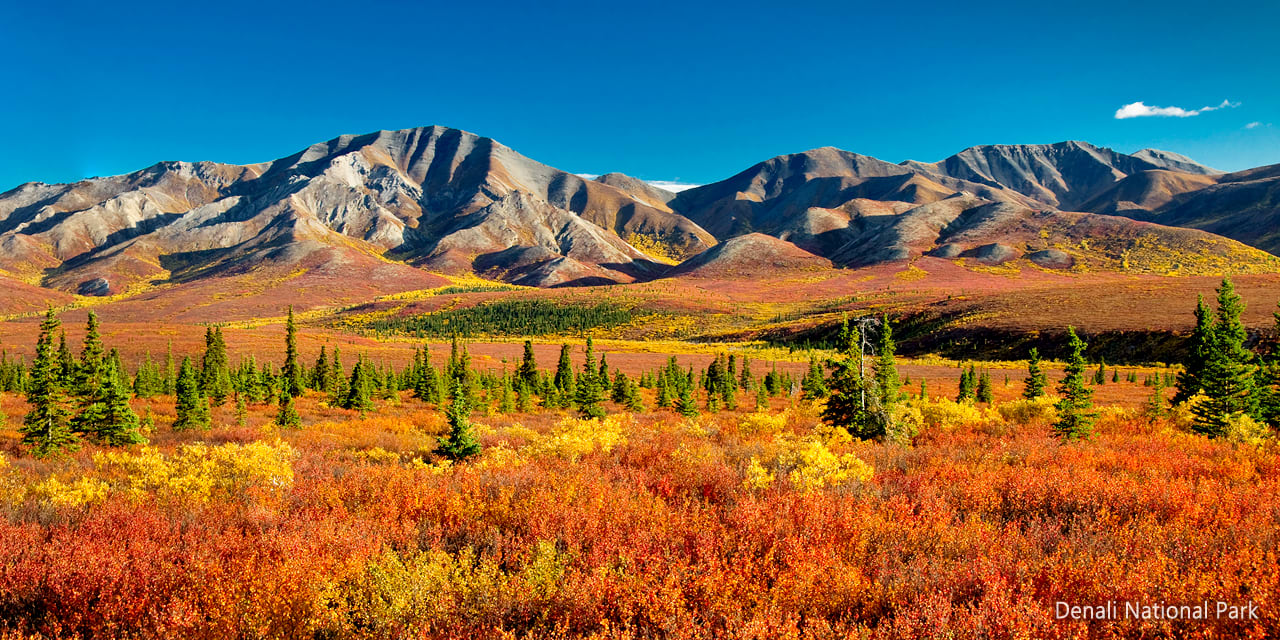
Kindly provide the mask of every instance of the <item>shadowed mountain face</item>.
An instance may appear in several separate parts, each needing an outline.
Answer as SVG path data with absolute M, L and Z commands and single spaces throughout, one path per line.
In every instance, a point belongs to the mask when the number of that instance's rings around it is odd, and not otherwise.
M 1273 167 L 1222 175 L 1179 155 L 1151 149 L 1128 155 L 1078 142 L 974 147 L 940 162 L 894 164 L 829 147 L 773 158 L 719 182 L 673 194 L 620 173 L 587 180 L 536 162 L 488 138 L 440 126 L 335 138 L 273 162 L 241 166 L 204 162 L 164 162 L 135 173 L 60 185 L 29 183 L 0 195 L 0 281 L 36 285 L 82 295 L 105 295 L 237 275 L 281 284 L 301 273 L 323 270 L 327 282 L 349 280 L 382 291 L 440 282 L 428 272 L 471 273 L 531 286 L 616 283 L 689 273 L 764 273 L 770 269 L 863 266 L 927 255 L 998 265 L 1024 258 L 1043 268 L 1131 268 L 1146 247 L 1207 254 L 1211 264 L 1234 260 L 1252 268 L 1270 268 L 1270 257 L 1206 233 L 1172 228 L 1168 224 L 1211 231 L 1274 251 L 1280 250 L 1274 224 L 1280 172 Z M 1121 218 L 1062 213 L 1072 209 L 1126 216 Z M 700 255 L 699 261 L 671 271 L 669 264 Z M 707 249 L 738 238 L 747 238 L 712 253 Z

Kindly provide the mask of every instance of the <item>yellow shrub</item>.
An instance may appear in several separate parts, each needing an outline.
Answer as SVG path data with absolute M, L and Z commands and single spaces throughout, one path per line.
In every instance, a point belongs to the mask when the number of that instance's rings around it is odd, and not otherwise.
M 908 443 L 919 434 L 924 422 L 924 418 L 920 409 L 913 405 L 900 403 L 894 406 L 891 413 L 887 436 L 890 440 L 904 444 Z
M 539 540 L 533 554 L 521 573 L 524 580 L 532 589 L 536 597 L 543 598 L 549 597 L 558 591 L 570 559 L 568 555 L 559 551 L 554 540 Z
M 828 486 L 837 486 L 857 482 L 864 482 L 873 476 L 873 468 L 852 454 L 836 454 L 818 437 L 795 438 L 783 435 L 775 437 L 776 454 L 769 465 L 762 464 L 757 457 L 752 458 L 746 471 L 745 486 L 753 488 L 763 488 L 768 486 L 778 477 L 786 477 L 798 490 L 806 492 Z
M 763 489 L 769 487 L 774 482 L 775 478 L 774 474 L 768 469 L 762 465 L 757 457 L 753 456 L 750 461 L 746 471 L 743 485 L 750 489 Z
M 1230 441 L 1255 446 L 1261 446 L 1274 437 L 1267 424 L 1259 423 L 1244 413 L 1237 413 L 1228 418 L 1224 434 L 1224 438 Z
M 394 464 L 400 462 L 400 455 L 395 452 L 386 450 L 380 447 L 373 447 L 375 448 L 360 451 L 356 451 L 354 455 L 356 459 L 372 464 L 381 465 Z
M 1055 407 L 1056 399 L 1048 396 L 1041 396 L 1034 399 L 1021 399 L 999 404 L 995 409 L 1004 420 L 1021 425 L 1026 425 L 1034 423 L 1047 424 L 1057 420 L 1057 412 Z
M 398 633 L 416 635 L 432 622 L 447 615 L 448 607 L 445 590 L 455 569 L 453 557 L 441 551 L 418 552 L 407 557 L 388 549 L 372 558 L 362 570 L 340 582 L 323 597 L 328 608 L 343 613 L 336 625 L 342 632 L 360 630 L 370 637 L 394 637 Z
M 109 485 L 101 479 L 82 477 L 66 485 L 53 476 L 31 488 L 31 493 L 49 504 L 59 507 L 76 507 L 88 504 L 95 504 L 105 499 L 109 490 Z
M 148 494 L 171 496 L 183 496 L 206 502 L 215 495 L 238 497 L 251 486 L 277 492 L 291 485 L 294 477 L 291 462 L 297 452 L 285 442 L 278 440 L 273 443 L 259 441 L 243 445 L 232 443 L 215 446 L 199 443 L 181 446 L 172 456 L 166 456 L 153 447 L 144 447 L 136 452 L 95 453 L 94 460 L 100 470 L 119 470 L 124 476 L 121 482 L 136 499 Z
M 499 470 L 515 468 L 527 462 L 517 450 L 511 448 L 504 443 L 499 445 L 486 448 L 480 459 L 474 466 L 479 469 L 490 469 Z
M 918 406 L 924 426 L 936 428 L 951 429 L 980 424 L 989 418 L 983 410 L 967 402 L 956 402 L 945 398 L 922 401 Z
M 606 453 L 627 441 L 623 433 L 623 421 L 628 419 L 618 415 L 611 415 L 602 419 L 586 419 L 566 418 L 556 425 L 551 435 L 529 446 L 535 455 L 552 455 L 563 458 L 571 462 L 598 449 Z
M 775 414 L 762 411 L 757 411 L 743 416 L 739 422 L 739 430 L 745 435 L 761 433 L 772 434 L 778 433 L 785 429 L 790 414 L 786 411 Z

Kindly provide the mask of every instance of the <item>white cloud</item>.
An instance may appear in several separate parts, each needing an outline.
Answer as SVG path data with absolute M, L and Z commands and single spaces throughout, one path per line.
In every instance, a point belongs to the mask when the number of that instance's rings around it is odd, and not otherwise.
M 686 183 L 674 181 L 650 180 L 646 182 L 652 186 L 671 192 L 679 192 L 701 186 L 703 185 Z
M 1248 123 L 1243 127 L 1246 129 L 1253 129 L 1258 127 L 1263 126 L 1261 122 L 1254 121 Z
M 1215 106 L 1206 106 L 1199 109 L 1186 110 L 1180 107 L 1165 107 L 1149 106 L 1140 101 L 1124 105 L 1116 111 L 1114 117 L 1118 119 L 1125 119 L 1143 117 L 1178 117 L 1182 118 L 1196 116 L 1205 112 L 1226 108 L 1238 107 L 1241 103 L 1226 100 Z
M 588 180 L 592 180 L 600 176 L 598 174 L 578 173 L 573 175 L 575 175 L 584 179 Z

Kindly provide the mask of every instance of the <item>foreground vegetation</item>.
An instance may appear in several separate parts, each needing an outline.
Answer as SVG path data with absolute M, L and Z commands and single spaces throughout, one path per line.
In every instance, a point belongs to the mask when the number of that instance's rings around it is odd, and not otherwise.
M 977 364 L 957 368 L 958 385 L 931 391 L 899 376 L 889 319 L 846 324 L 836 332 L 835 351 L 814 357 L 802 378 L 727 355 L 696 371 L 672 357 L 665 366 L 628 378 L 587 340 L 583 362 L 572 366 L 568 344 L 555 364 L 534 362 L 531 344 L 512 371 L 476 371 L 461 340 L 439 367 L 422 351 L 400 371 L 337 352 L 300 355 L 290 313 L 282 365 L 228 362 L 220 329 L 207 329 L 204 354 L 144 363 L 131 373 L 98 337 L 93 315 L 79 355 L 73 355 L 49 312 L 33 363 L 0 362 L 1 399 L 0 414 L 10 416 L 0 440 L 0 637 L 397 638 L 597 637 L 601 638 L 1274 637 L 1280 634 L 1280 496 L 1275 359 L 1243 348 L 1238 302 L 1226 281 L 1214 312 L 1202 303 L 1193 347 L 1179 376 L 1127 373 L 1128 393 L 1146 396 L 1135 410 L 1093 404 L 1094 390 L 1120 380 L 1120 371 L 1084 361 L 1085 342 L 1071 330 L 1064 375 L 1052 380 L 1033 351 L 1019 399 L 996 401 L 990 374 Z M 1072 621 L 1056 619 L 1055 604 L 1109 601 L 1187 604 L 1208 601 L 1257 606 L 1257 619 Z

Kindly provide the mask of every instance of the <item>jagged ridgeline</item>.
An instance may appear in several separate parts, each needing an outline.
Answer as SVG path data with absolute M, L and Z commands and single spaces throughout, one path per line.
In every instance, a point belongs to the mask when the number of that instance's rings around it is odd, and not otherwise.
M 592 304 L 563 303 L 538 299 L 518 299 L 483 303 L 473 307 L 409 316 L 377 319 L 369 322 L 365 330 L 380 334 L 410 335 L 420 338 L 441 338 L 453 336 L 468 338 L 491 336 L 538 336 L 579 334 L 594 329 L 608 329 L 617 327 L 652 314 L 611 302 Z

